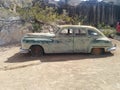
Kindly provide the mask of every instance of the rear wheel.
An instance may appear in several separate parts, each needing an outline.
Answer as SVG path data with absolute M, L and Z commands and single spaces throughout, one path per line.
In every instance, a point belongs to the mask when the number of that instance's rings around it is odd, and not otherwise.
M 43 48 L 37 45 L 35 46 L 33 46 L 30 48 L 31 52 L 30 52 L 32 56 L 36 57 L 41 56 L 44 54 Z
M 104 53 L 104 49 L 102 48 L 93 48 L 91 53 L 94 55 L 102 55 Z

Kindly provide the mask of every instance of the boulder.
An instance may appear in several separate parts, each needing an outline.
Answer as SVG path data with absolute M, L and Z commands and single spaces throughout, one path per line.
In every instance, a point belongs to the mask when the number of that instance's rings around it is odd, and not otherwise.
M 8 44 L 17 43 L 15 42 L 20 42 L 21 39 L 24 35 L 25 34 L 29 32 L 29 29 L 31 25 L 29 24 L 27 24 L 23 23 L 19 16 L 9 16 L 11 17 L 2 18 L 0 21 L 0 45 Z
M 12 8 L 10 7 L 13 6 L 15 4 L 20 7 L 27 7 L 32 6 L 32 2 L 35 0 L 0 0 L 0 7 L 6 8 L 10 9 L 8 8 Z

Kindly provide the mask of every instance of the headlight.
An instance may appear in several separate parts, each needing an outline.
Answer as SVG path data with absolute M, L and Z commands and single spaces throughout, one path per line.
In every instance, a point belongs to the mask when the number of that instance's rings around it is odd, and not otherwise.
M 23 39 L 22 42 L 26 42 L 27 41 Z
M 21 41 L 22 43 L 26 43 L 30 42 L 30 40 L 26 40 L 24 37 Z
M 99 40 L 95 40 L 92 42 L 97 43 L 112 43 L 109 41 Z
M 105 43 L 111 43 L 111 41 L 102 41 Z

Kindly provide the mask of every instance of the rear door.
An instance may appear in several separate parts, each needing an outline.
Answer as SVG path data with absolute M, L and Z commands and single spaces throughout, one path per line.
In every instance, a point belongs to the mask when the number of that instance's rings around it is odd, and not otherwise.
M 88 49 L 91 39 L 88 37 L 86 28 L 74 28 L 74 52 L 88 52 Z

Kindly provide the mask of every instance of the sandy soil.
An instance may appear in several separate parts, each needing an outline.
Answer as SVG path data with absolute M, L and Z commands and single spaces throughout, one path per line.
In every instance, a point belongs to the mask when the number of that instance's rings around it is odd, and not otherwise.
M 117 44 L 117 50 L 114 52 L 99 56 L 95 56 L 90 54 L 56 54 L 46 55 L 42 57 L 38 58 L 34 58 L 28 55 L 21 55 L 19 52 L 20 45 L 10 46 L 8 46 L 0 47 L 0 90 L 120 90 L 120 45 L 120 41 L 114 40 L 112 41 Z

